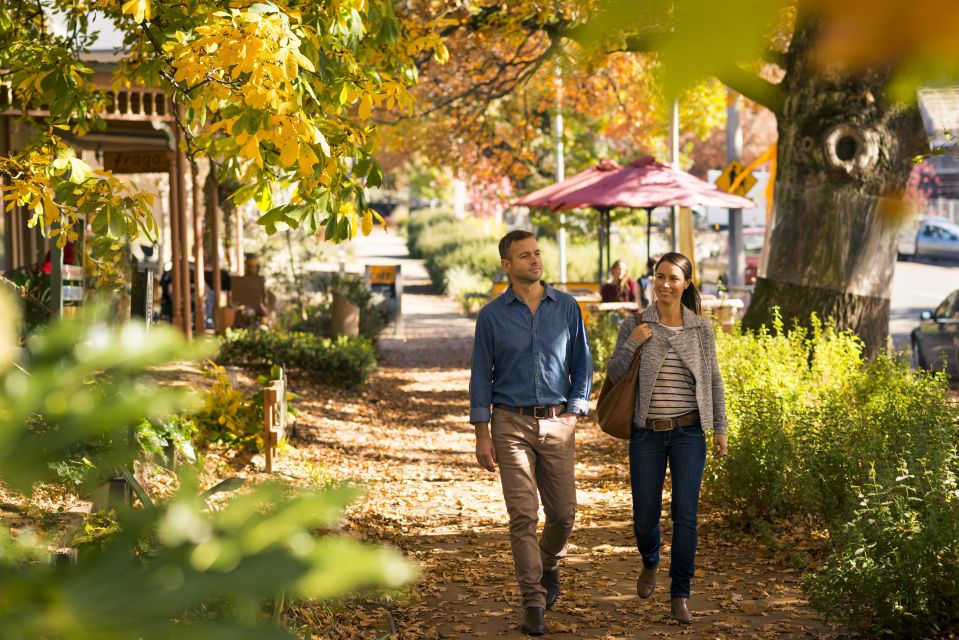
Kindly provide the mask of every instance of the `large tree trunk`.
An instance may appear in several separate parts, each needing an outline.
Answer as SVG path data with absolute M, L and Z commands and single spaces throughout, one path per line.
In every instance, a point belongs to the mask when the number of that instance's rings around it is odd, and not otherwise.
M 798 25 L 786 59 L 785 102 L 778 119 L 779 141 L 774 213 L 765 269 L 760 275 L 743 325 L 752 329 L 768 323 L 776 306 L 786 322 L 808 323 L 811 314 L 834 318 L 840 327 L 851 329 L 862 338 L 870 355 L 878 353 L 884 346 L 888 330 L 889 299 L 895 260 L 901 207 L 896 202 L 905 189 L 913 157 L 928 148 L 918 109 L 889 103 L 885 94 L 889 72 L 825 73 L 812 61 L 816 24 Z

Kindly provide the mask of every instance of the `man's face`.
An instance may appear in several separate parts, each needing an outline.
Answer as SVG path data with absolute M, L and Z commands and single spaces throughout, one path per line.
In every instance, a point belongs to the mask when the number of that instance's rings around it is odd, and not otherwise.
M 535 283 L 541 279 L 543 272 L 543 264 L 539 248 L 535 238 L 528 238 L 512 243 L 509 248 L 509 259 L 502 259 L 502 266 L 513 282 Z

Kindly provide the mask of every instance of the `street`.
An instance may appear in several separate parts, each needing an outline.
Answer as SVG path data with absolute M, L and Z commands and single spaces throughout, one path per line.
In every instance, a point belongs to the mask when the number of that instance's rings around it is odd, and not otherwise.
M 889 330 L 897 349 L 906 349 L 909 345 L 909 334 L 919 323 L 920 311 L 934 309 L 945 297 L 948 293 L 959 287 L 959 265 L 945 266 L 934 264 L 899 261 L 896 266 L 892 288 Z

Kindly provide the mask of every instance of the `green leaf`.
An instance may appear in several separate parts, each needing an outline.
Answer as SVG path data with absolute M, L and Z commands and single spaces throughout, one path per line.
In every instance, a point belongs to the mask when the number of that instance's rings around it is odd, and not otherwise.
M 201 499 L 206 500 L 217 493 L 230 492 L 234 491 L 240 488 L 245 484 L 245 480 L 243 478 L 235 477 L 231 477 L 222 481 L 200 494 Z

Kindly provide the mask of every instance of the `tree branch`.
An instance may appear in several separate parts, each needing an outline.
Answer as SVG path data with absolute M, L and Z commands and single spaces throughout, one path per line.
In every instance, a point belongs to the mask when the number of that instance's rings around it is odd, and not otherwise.
M 757 74 L 747 71 L 737 66 L 733 66 L 726 69 L 716 71 L 716 78 L 732 89 L 748 99 L 765 107 L 778 116 L 782 114 L 785 97 L 782 89 L 779 85 L 766 81 Z
M 732 66 L 714 70 L 715 77 L 732 89 L 750 100 L 764 106 L 777 115 L 781 113 L 783 107 L 784 95 L 780 86 L 767 81 L 755 74 L 736 66 Z M 632 36 L 626 39 L 625 46 L 620 50 L 638 53 L 648 53 L 658 50 L 668 34 L 652 32 Z M 586 41 L 585 25 L 578 25 L 561 31 L 560 35 L 583 45 Z

